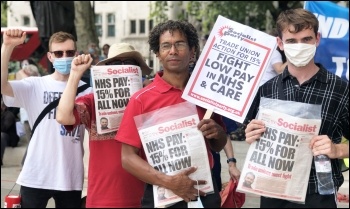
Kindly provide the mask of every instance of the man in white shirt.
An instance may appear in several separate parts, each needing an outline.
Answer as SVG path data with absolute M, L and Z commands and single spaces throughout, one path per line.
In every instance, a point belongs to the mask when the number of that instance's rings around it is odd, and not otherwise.
M 29 144 L 25 163 L 19 176 L 16 183 L 21 185 L 20 194 L 22 207 L 27 208 L 45 208 L 49 199 L 54 198 L 57 208 L 79 208 L 84 179 L 83 151 L 84 127 L 78 127 L 71 132 L 67 132 L 64 127 L 56 121 L 56 110 L 54 109 L 47 113 L 37 127 L 33 135 Z M 19 29 L 9 29 L 3 33 L 3 42 L 1 50 L 1 93 L 3 96 L 5 104 L 9 106 L 22 107 L 27 110 L 29 124 L 33 127 L 35 121 L 46 106 L 54 100 L 59 98 L 66 86 L 70 71 L 72 67 L 79 69 L 89 68 L 92 61 L 91 55 L 80 55 L 76 57 L 76 44 L 74 36 L 65 32 L 58 32 L 53 34 L 49 41 L 49 52 L 47 52 L 47 56 L 54 66 L 55 70 L 52 74 L 41 77 L 30 77 L 20 80 L 8 81 L 8 65 L 11 54 L 15 47 L 23 43 L 26 37 L 26 33 Z M 90 87 L 79 95 L 83 95 L 93 91 Z M 85 83 L 81 81 L 79 87 Z M 76 65 L 71 65 L 73 61 Z

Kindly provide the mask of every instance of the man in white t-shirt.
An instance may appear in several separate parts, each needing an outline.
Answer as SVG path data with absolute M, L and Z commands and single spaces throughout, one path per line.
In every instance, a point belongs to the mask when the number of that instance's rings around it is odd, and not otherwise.
M 49 199 L 54 198 L 57 208 L 79 208 L 84 179 L 83 151 L 84 127 L 80 126 L 71 132 L 67 132 L 64 127 L 56 122 L 56 108 L 47 113 L 37 127 L 33 135 L 29 144 L 25 163 L 18 178 L 16 183 L 20 185 L 21 205 L 25 208 L 45 208 Z M 5 104 L 9 106 L 22 107 L 27 110 L 29 124 L 33 127 L 35 121 L 46 106 L 54 100 L 59 98 L 66 86 L 71 68 L 82 70 L 90 67 L 92 60 L 90 55 L 82 55 L 76 56 L 76 44 L 74 36 L 65 32 L 58 32 L 53 34 L 49 41 L 49 52 L 47 52 L 47 56 L 54 66 L 55 70 L 52 74 L 41 77 L 30 77 L 20 80 L 8 81 L 8 65 L 11 54 L 14 48 L 24 42 L 26 37 L 26 33 L 19 29 L 9 29 L 3 33 L 3 42 L 1 50 L 1 93 L 3 96 Z M 93 91 L 90 87 L 79 95 L 83 95 Z M 80 81 L 79 86 L 85 83 Z

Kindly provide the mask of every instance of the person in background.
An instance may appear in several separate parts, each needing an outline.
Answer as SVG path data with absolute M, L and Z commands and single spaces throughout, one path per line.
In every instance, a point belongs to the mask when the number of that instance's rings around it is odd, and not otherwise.
M 53 197 L 57 208 L 79 208 L 80 206 L 84 179 L 83 150 L 84 131 L 83 127 L 78 127 L 73 133 L 69 134 L 56 120 L 56 110 L 52 109 L 42 120 L 38 125 L 30 141 L 25 162 L 16 182 L 20 186 L 21 206 L 24 208 L 45 208 L 49 200 Z M 59 32 L 52 34 L 49 43 L 49 50 L 47 54 L 48 59 L 52 62 L 55 70 L 52 74 L 40 77 L 31 76 L 20 80 L 8 81 L 8 68 L 9 60 L 14 48 L 23 43 L 26 37 L 26 33 L 19 29 L 8 29 L 3 34 L 3 41 L 1 51 L 1 91 L 4 101 L 7 106 L 14 106 L 26 108 L 28 115 L 28 120 L 31 127 L 45 107 L 54 100 L 59 98 L 66 86 L 71 68 L 71 64 L 74 59 L 80 60 L 83 55 L 80 55 L 74 58 L 76 54 L 76 43 L 73 35 L 65 32 Z M 87 69 L 92 63 L 79 63 L 79 65 L 74 65 L 73 69 Z M 77 96 L 89 93 L 93 90 L 89 88 Z M 79 86 L 83 85 L 83 82 L 79 82 Z
M 185 21 L 177 21 L 169 20 L 154 27 L 149 36 L 149 40 L 150 50 L 155 53 L 163 67 L 163 71 L 157 73 L 153 82 L 134 94 L 129 101 L 123 116 L 121 124 L 115 139 L 122 144 L 122 164 L 124 169 L 146 183 L 144 194 L 142 201 L 142 207 L 154 207 L 153 192 L 153 185 L 160 186 L 170 190 L 184 200 L 170 206 L 173 208 L 187 208 L 187 203 L 192 200 L 199 198 L 205 207 L 219 208 L 221 200 L 217 186 L 213 178 L 214 192 L 204 196 L 205 192 L 199 191 L 200 197 L 197 197 L 198 190 L 193 186 L 205 184 L 204 180 L 193 180 L 188 176 L 192 173 L 196 172 L 196 167 L 191 167 L 181 171 L 175 175 L 167 175 L 153 168 L 147 161 L 144 155 L 140 157 L 139 153 L 143 151 L 141 140 L 134 120 L 134 116 L 144 114 L 165 107 L 185 102 L 181 96 L 185 88 L 190 76 L 189 65 L 190 59 L 199 48 L 199 44 L 197 32 L 193 25 Z M 218 152 L 223 149 L 227 141 L 224 124 L 222 123 L 221 116 L 214 113 L 211 119 L 203 119 L 206 109 L 196 106 L 200 121 L 197 127 L 202 132 L 205 139 L 210 168 L 212 168 L 214 164 L 210 150 L 212 149 Z
M 272 51 L 272 53 L 270 61 L 266 68 L 266 69 L 261 79 L 259 84 L 260 86 L 264 84 L 267 81 L 283 72 L 283 71 L 287 65 L 287 62 L 282 60 L 284 59 L 282 57 L 283 51 L 278 50 L 278 47 L 276 47 L 276 49 Z M 274 30 L 270 34 L 276 37 L 278 36 L 276 29 L 272 29 Z
M 102 57 L 101 55 L 100 60 L 103 60 L 107 58 L 108 57 L 108 53 L 110 46 L 109 44 L 104 44 L 102 48 Z
M 75 94 L 79 80 L 84 73 L 85 68 L 81 70 L 72 71 L 66 88 L 61 97 L 57 110 L 57 121 L 64 126 L 67 130 L 71 130 L 81 124 L 85 125 L 86 130 L 89 132 L 89 148 L 90 152 L 89 159 L 88 181 L 86 203 L 86 208 L 141 208 L 141 198 L 143 193 L 144 183 L 133 176 L 122 168 L 121 155 L 121 143 L 116 142 L 114 139 L 116 131 L 98 135 L 97 130 L 95 103 L 93 93 L 75 99 Z M 104 65 L 135 65 L 140 67 L 143 75 L 147 75 L 152 71 L 145 62 L 141 54 L 131 45 L 127 43 L 117 43 L 111 45 L 107 58 L 98 63 L 97 66 Z
M 287 68 L 279 75 L 268 81 L 259 88 L 253 103 L 247 115 L 245 123 L 248 124 L 245 130 L 246 136 L 246 142 L 251 143 L 259 139 L 266 129 L 263 121 L 254 119 L 258 111 L 261 97 L 321 105 L 321 125 L 319 135 L 313 136 L 309 145 L 314 156 L 322 155 L 326 155 L 331 159 L 332 173 L 332 178 L 337 191 L 343 183 L 344 178 L 340 168 L 338 159 L 349 157 L 349 145 L 341 142 L 342 136 L 349 139 L 349 83 L 327 70 L 321 64 L 313 62 L 315 57 L 316 49 L 320 42 L 321 36 L 318 31 L 319 27 L 319 23 L 317 18 L 312 12 L 299 8 L 282 11 L 278 17 L 276 22 L 278 33 L 277 42 L 280 49 L 283 50 L 287 58 Z M 335 194 L 327 195 L 320 195 L 318 189 L 318 182 L 314 162 L 312 162 L 306 195 L 305 204 L 301 204 L 281 199 L 271 198 L 261 196 L 260 207 L 263 208 L 336 208 L 337 206 Z
M 91 67 L 95 65 L 99 62 L 100 58 L 97 48 L 95 43 L 90 43 L 87 45 L 87 49 L 83 50 L 82 50 L 78 53 L 79 55 L 90 54 L 90 55 L 93 59 L 92 65 L 88 70 L 84 72 L 83 76 L 81 77 L 81 81 L 82 81 L 89 84 L 91 88 L 93 86 L 92 84 L 91 71 Z
M 12 112 L 8 110 L 6 105 L 4 104 L 3 99 L 2 97 L 1 100 L 1 167 L 3 164 L 3 158 L 5 151 L 6 146 L 13 147 L 17 147 L 17 145 L 20 139 L 16 131 L 16 118 Z
M 95 65 L 100 61 L 99 50 L 96 44 L 95 43 L 91 43 L 88 45 L 87 54 L 88 52 L 93 59 L 92 65 Z

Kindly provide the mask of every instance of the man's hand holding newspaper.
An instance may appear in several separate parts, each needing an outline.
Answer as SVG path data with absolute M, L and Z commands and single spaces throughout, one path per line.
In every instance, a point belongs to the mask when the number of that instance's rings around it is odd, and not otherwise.
M 187 169 L 178 173 L 171 178 L 171 188 L 169 188 L 174 194 L 180 197 L 186 201 L 194 200 L 196 199 L 198 194 L 198 190 L 193 187 L 197 185 L 197 181 L 193 180 L 188 176 L 193 173 L 197 170 L 197 167 L 191 167 Z M 206 180 L 198 180 L 198 185 L 202 185 L 206 184 Z M 199 191 L 200 196 L 202 196 L 206 194 L 200 190 Z

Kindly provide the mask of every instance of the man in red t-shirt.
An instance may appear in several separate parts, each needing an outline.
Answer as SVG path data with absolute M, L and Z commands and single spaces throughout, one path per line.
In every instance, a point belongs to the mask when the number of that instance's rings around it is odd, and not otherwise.
M 194 186 L 198 183 L 188 176 L 196 171 L 196 167 L 191 167 L 186 169 L 175 175 L 167 175 L 155 169 L 147 162 L 145 157 L 141 158 L 138 153 L 143 150 L 141 141 L 133 117 L 142 114 L 165 107 L 181 103 L 185 101 L 181 96 L 185 88 L 190 76 L 189 65 L 190 59 L 199 47 L 198 35 L 196 30 L 190 23 L 183 21 L 176 21 L 170 20 L 156 26 L 150 34 L 149 38 L 150 50 L 156 54 L 163 67 L 163 71 L 158 73 L 153 82 L 134 94 L 131 98 L 126 109 L 118 132 L 116 136 L 116 140 L 122 143 L 122 159 L 123 167 L 133 175 L 147 183 L 144 195 L 142 201 L 142 207 L 154 207 L 153 190 L 153 185 L 162 186 L 185 200 L 170 206 L 176 208 L 187 208 L 187 202 L 197 199 L 198 190 Z M 222 150 L 227 141 L 224 125 L 220 115 L 214 114 L 213 119 L 203 119 L 206 110 L 197 106 L 197 110 L 200 121 L 197 128 L 202 132 L 205 139 L 208 157 L 211 168 L 213 167 L 213 160 L 210 149 L 217 151 Z M 214 193 L 204 195 L 204 192 L 199 192 L 204 207 L 215 208 L 220 208 L 221 199 L 215 183 L 214 184 Z M 197 180 L 199 184 L 205 184 L 204 180 Z

